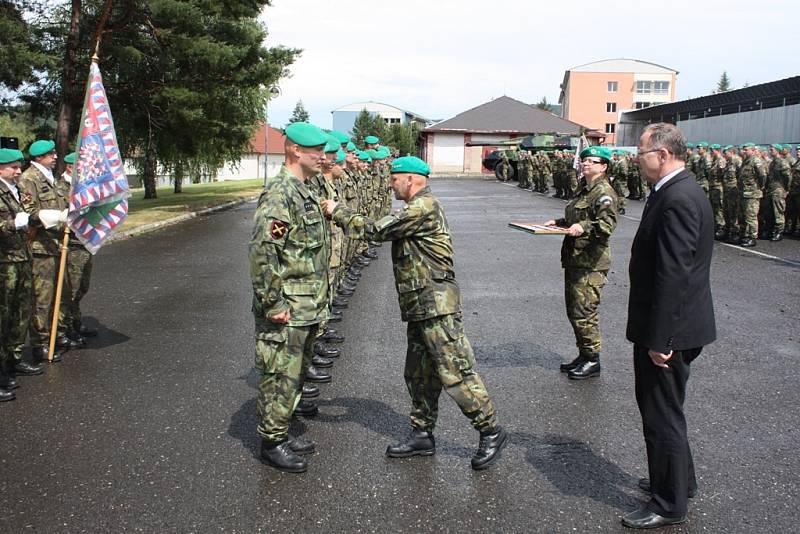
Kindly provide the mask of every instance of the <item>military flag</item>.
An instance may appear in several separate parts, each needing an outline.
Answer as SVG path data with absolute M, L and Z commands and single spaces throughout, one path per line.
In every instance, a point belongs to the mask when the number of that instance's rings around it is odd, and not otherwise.
M 576 149 L 575 154 L 573 161 L 573 167 L 577 172 L 579 177 L 581 175 L 581 161 L 580 154 L 583 150 L 589 146 L 588 140 L 585 135 L 581 135 Z
M 78 151 L 73 173 L 68 220 L 70 229 L 93 255 L 124 221 L 128 212 L 129 187 L 126 179 L 110 110 L 100 71 L 97 63 L 92 61 L 80 126 Z

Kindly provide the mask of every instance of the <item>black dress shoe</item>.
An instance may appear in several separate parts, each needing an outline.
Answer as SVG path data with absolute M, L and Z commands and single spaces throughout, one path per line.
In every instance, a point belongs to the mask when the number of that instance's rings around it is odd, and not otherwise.
M 339 357 L 340 353 L 339 349 L 328 347 L 323 344 L 319 342 L 314 342 L 314 353 L 317 355 L 329 358 L 334 357 Z
M 86 337 L 96 337 L 98 334 L 98 330 L 86 327 L 87 326 L 81 325 L 78 329 L 77 331 L 81 336 Z
M 319 411 L 317 404 L 315 402 L 301 399 L 295 409 L 293 413 L 296 415 L 300 415 L 306 417 L 312 417 L 317 415 Z
M 638 487 L 645 492 L 651 493 L 650 479 L 646 478 L 640 478 L 637 483 Z M 687 494 L 688 498 L 694 498 L 696 494 L 696 489 L 688 489 Z
M 332 333 L 329 331 L 323 334 L 319 339 L 326 343 L 341 343 L 345 341 L 345 337 L 336 333 Z
M 781 233 L 780 232 L 776 232 L 771 235 L 770 240 L 774 242 L 781 241 L 782 239 L 783 238 Z
M 16 394 L 12 391 L 4 389 L 0 389 L 0 402 L 11 401 L 16 399 Z
M 307 462 L 298 456 L 291 450 L 288 440 L 277 443 L 262 441 L 261 452 L 261 459 L 268 465 L 282 471 L 292 473 L 301 473 L 306 471 L 308 466 Z
M 686 522 L 687 518 L 685 515 L 678 518 L 668 518 L 660 515 L 646 508 L 642 508 L 623 517 L 621 521 L 624 526 L 636 529 L 652 529 L 675 524 Z
M 404 458 L 418 455 L 423 456 L 430 456 L 435 454 L 435 440 L 432 433 L 417 428 L 413 428 L 406 440 L 402 442 L 388 446 L 386 452 L 386 457 L 397 458 Z
M 474 470 L 481 470 L 487 468 L 499 459 L 499 454 L 506 444 L 508 440 L 508 436 L 506 432 L 502 427 L 498 426 L 492 433 L 481 433 L 478 450 L 471 460 L 471 465 Z
M 595 377 L 600 375 L 601 367 L 599 361 L 590 361 L 586 360 L 566 373 L 570 379 L 577 380 L 581 380 Z
M 86 343 L 86 339 L 82 336 L 76 332 L 70 332 L 65 336 L 78 345 L 76 348 L 81 348 L 85 347 Z
M 78 348 L 81 346 L 78 342 L 71 339 L 65 335 L 61 335 L 56 340 L 56 347 L 60 349 L 68 350 Z
M 317 383 L 327 383 L 331 382 L 332 378 L 330 374 L 325 372 L 318 369 L 312 365 L 309 368 L 305 376 L 306 380 Z
M 15 377 L 7 375 L 0 378 L 0 389 L 5 389 L 3 390 L 11 391 L 18 388 L 19 386 L 17 382 Z
M 342 322 L 343 314 L 340 312 L 342 311 L 332 310 L 329 318 L 328 321 L 332 323 L 338 322 Z
M 565 373 L 575 368 L 579 365 L 586 361 L 584 357 L 580 355 L 570 362 L 560 364 L 560 371 Z
M 42 366 L 29 363 L 24 361 L 20 361 L 14 365 L 13 370 L 15 374 L 20 375 L 40 375 L 44 372 Z
M 316 448 L 316 444 L 312 441 L 304 439 L 300 437 L 293 437 L 295 438 L 290 438 L 288 442 L 290 450 L 296 454 L 300 455 L 304 455 L 313 453 Z
M 353 290 L 355 289 L 348 289 L 343 287 L 345 286 L 343 286 L 338 290 L 338 295 L 341 296 L 348 297 L 353 295 L 355 291 Z
M 315 354 L 312 358 L 312 365 L 318 368 L 327 368 L 332 367 L 334 363 L 332 359 L 321 356 Z
M 756 245 L 756 240 L 751 238 L 744 238 L 739 241 L 739 246 L 744 247 L 755 247 Z
M 301 399 L 309 399 L 318 397 L 320 395 L 320 391 L 318 387 L 314 385 L 310 384 L 304 384 L 302 390 L 301 395 Z
M 341 296 L 336 296 L 333 300 L 331 305 L 337 308 L 344 309 L 348 308 L 349 303 L 347 299 Z
M 32 351 L 33 360 L 38 363 L 44 363 L 42 362 L 53 363 L 61 362 L 62 358 L 62 354 L 56 351 L 53 355 L 52 360 L 49 359 L 49 347 L 34 347 Z

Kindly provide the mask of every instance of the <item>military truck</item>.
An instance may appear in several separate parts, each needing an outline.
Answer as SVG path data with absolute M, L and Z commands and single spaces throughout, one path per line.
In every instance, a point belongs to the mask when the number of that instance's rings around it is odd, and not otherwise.
M 503 148 L 488 153 L 482 161 L 483 166 L 495 172 L 495 176 L 500 180 L 498 165 L 504 152 L 508 158 L 510 165 L 508 180 L 516 179 L 518 174 L 517 163 L 521 150 L 535 153 L 539 151 L 552 152 L 559 150 L 573 150 L 578 146 L 580 137 L 574 136 L 567 136 L 556 134 L 542 134 L 511 139 L 507 141 L 490 143 L 469 143 L 468 146 L 481 146 L 489 145 L 502 146 Z

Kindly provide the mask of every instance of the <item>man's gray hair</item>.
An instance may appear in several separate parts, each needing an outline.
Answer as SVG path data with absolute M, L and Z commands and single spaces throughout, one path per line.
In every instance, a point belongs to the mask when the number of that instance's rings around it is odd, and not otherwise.
M 675 125 L 667 123 L 656 123 L 648 125 L 643 132 L 650 134 L 649 141 L 651 149 L 659 149 L 664 148 L 674 156 L 678 160 L 685 161 L 687 153 L 687 143 L 685 135 Z

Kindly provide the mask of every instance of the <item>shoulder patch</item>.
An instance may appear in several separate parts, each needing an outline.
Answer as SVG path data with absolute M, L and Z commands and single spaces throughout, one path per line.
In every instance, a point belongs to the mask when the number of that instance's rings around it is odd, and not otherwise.
M 603 205 L 610 205 L 614 202 L 612 197 L 607 195 L 603 195 L 598 199 L 597 203 Z
M 279 240 L 283 238 L 287 233 L 289 228 L 288 224 L 282 221 L 276 220 L 272 222 L 270 229 L 270 233 L 271 237 L 275 240 Z

